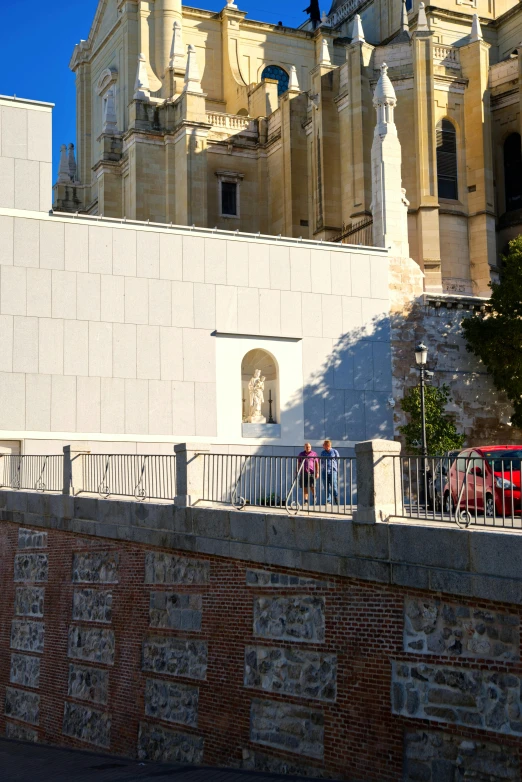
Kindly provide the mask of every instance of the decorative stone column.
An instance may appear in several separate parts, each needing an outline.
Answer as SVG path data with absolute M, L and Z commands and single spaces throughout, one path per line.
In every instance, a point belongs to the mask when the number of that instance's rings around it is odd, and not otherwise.
M 393 254 L 403 257 L 409 257 L 409 250 L 407 220 L 407 202 L 401 180 L 401 148 L 394 119 L 394 111 L 397 101 L 393 86 L 387 74 L 387 67 L 384 63 L 381 67 L 381 74 L 375 89 L 373 100 L 377 113 L 377 120 L 371 154 L 372 186 L 373 240 L 375 246 L 390 248 Z
M 401 444 L 394 441 L 375 439 L 355 444 L 357 487 L 357 509 L 354 515 L 354 521 L 362 523 L 374 523 L 388 520 L 390 516 L 402 514 L 401 471 L 400 458 Z
M 86 454 L 90 454 L 90 450 L 81 447 L 82 443 L 75 443 L 73 446 L 69 445 L 63 446 L 63 485 L 62 494 L 69 495 L 75 496 L 83 489 L 83 462 L 82 455 Z
M 179 507 L 188 507 L 197 503 L 203 496 L 204 482 L 204 454 L 210 453 L 210 445 L 199 443 L 181 443 L 174 446 L 176 457 L 176 495 L 174 499 L 174 504 Z

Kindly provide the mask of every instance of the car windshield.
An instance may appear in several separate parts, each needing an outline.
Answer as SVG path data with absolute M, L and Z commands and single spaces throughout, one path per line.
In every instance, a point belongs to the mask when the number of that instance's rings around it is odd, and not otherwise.
M 484 452 L 484 456 L 494 472 L 503 472 L 512 470 L 517 472 L 521 470 L 522 449 L 507 449 L 495 451 Z

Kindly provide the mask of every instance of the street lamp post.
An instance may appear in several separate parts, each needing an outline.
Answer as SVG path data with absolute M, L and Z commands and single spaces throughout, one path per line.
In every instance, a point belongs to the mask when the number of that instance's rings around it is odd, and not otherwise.
M 426 440 L 426 411 L 424 397 L 424 390 L 426 382 L 426 364 L 428 360 L 428 349 L 422 341 L 415 349 L 415 360 L 420 371 L 421 391 L 421 411 L 422 433 L 422 455 L 425 460 L 428 456 L 428 446 Z
M 421 445 L 423 458 L 425 461 L 428 455 L 426 432 L 425 401 L 425 392 L 426 370 L 428 348 L 421 342 L 415 349 L 415 358 L 420 371 L 420 399 L 421 413 L 422 441 Z

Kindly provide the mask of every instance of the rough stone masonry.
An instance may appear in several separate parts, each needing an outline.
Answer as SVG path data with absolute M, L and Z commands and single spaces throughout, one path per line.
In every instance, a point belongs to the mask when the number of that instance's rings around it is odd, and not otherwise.
M 274 773 L 373 782 L 520 781 L 522 729 L 520 638 L 522 578 L 518 578 L 522 549 L 515 534 L 419 526 L 395 523 L 366 525 L 329 519 L 287 519 L 276 515 L 172 508 L 151 503 L 135 512 L 135 503 L 115 503 L 119 524 L 107 525 L 113 507 L 109 501 L 0 492 L 0 626 L 8 630 L 0 635 L 0 683 L 4 697 L 0 727 L 8 736 L 155 760 L 241 767 Z M 19 541 L 44 543 L 32 530 L 46 532 L 43 550 L 20 548 Z

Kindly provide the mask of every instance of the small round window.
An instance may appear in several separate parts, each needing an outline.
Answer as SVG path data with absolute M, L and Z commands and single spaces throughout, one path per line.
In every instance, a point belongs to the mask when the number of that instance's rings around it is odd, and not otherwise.
M 280 96 L 288 90 L 289 79 L 289 75 L 281 66 L 271 65 L 264 69 L 261 75 L 261 79 L 273 79 L 278 81 L 278 95 Z

